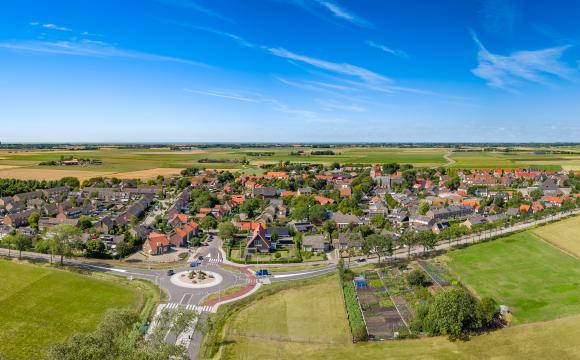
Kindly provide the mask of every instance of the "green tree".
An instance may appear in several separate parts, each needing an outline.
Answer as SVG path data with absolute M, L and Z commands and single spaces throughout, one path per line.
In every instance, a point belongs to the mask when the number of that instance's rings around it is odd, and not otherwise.
M 371 234 L 363 239 L 363 253 L 367 255 L 372 254 L 376 254 L 378 258 L 378 263 L 380 264 L 382 256 L 391 255 L 393 250 L 393 245 L 391 239 L 387 237 L 376 234 Z
M 81 229 L 88 229 L 92 227 L 92 223 L 89 217 L 85 216 L 86 215 L 81 215 L 79 219 L 79 225 Z
M 418 239 L 417 235 L 413 232 L 404 232 L 399 238 L 399 242 L 407 247 L 407 251 L 408 259 L 410 259 L 410 255 L 412 247 L 417 244 Z
M 327 212 L 323 205 L 318 204 L 313 206 L 308 210 L 308 219 L 312 222 L 318 224 L 322 223 L 326 217 Z
M 428 250 L 434 249 L 437 244 L 437 237 L 432 231 L 428 230 L 425 230 L 418 233 L 418 243 L 423 246 L 425 252 Z
M 22 251 L 32 248 L 32 238 L 29 236 L 22 234 L 18 233 L 14 235 L 13 236 L 12 243 L 15 249 L 19 251 L 19 259 L 21 259 Z
M 419 205 L 418 207 L 418 211 L 419 215 L 425 215 L 430 208 L 430 204 L 428 202 L 424 201 L 422 201 Z
M 123 241 L 119 241 L 121 242 L 117 243 L 116 250 L 118 257 L 121 259 L 125 257 L 129 254 L 131 250 L 131 247 L 127 242 Z
M 328 234 L 329 238 L 331 237 L 333 233 L 337 230 L 337 226 L 335 221 L 332 219 L 327 219 L 329 220 L 324 221 L 322 225 L 324 232 Z
M 38 222 L 40 218 L 40 213 L 36 211 L 33 211 L 29 216 L 27 220 L 30 227 L 34 229 L 38 229 Z
M 211 216 L 205 216 L 200 222 L 200 227 L 205 230 L 209 230 L 214 228 L 217 226 L 217 222 L 216 219 Z
M 435 298 L 429 309 L 429 313 L 427 317 L 428 328 L 427 331 L 432 335 L 447 335 L 451 338 L 459 338 L 465 330 L 481 327 L 481 320 L 478 315 L 477 306 L 475 299 L 463 289 L 457 288 L 453 289 L 444 291 L 438 294 Z
M 107 254 L 107 250 L 105 245 L 101 240 L 97 239 L 92 239 L 88 241 L 87 240 L 86 249 L 86 255 L 87 257 L 98 258 L 102 258 L 106 256 Z
M 63 265 L 65 256 L 71 256 L 74 248 L 77 248 L 80 241 L 81 231 L 77 228 L 68 224 L 62 224 L 53 227 L 48 231 L 47 236 L 50 241 L 50 246 L 51 254 L 60 256 L 60 264 Z
M 221 223 L 218 226 L 218 230 L 220 238 L 225 241 L 231 241 L 234 237 L 236 233 L 236 229 L 234 225 L 230 222 L 226 221 Z

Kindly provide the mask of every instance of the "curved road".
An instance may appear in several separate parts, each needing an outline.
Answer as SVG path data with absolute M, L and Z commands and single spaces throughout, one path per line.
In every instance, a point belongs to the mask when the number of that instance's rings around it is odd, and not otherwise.
M 223 277 L 223 281 L 219 284 L 210 288 L 202 289 L 193 289 L 180 287 L 171 282 L 166 270 L 153 270 L 129 268 L 118 266 L 97 265 L 86 263 L 80 260 L 64 260 L 65 265 L 75 266 L 94 271 L 109 272 L 116 275 L 142 279 L 153 282 L 166 292 L 169 297 L 166 307 L 183 307 L 200 311 L 202 320 L 205 316 L 205 312 L 213 310 L 201 306 L 203 299 L 211 294 L 220 293 L 226 289 L 240 285 L 248 284 L 256 279 L 243 271 L 238 272 L 225 269 L 219 266 L 223 263 L 243 270 L 248 266 L 231 263 L 225 259 L 219 237 L 215 236 L 209 246 L 198 249 L 195 258 L 202 255 L 204 260 L 195 269 L 211 271 L 218 273 Z M 576 209 L 538 220 L 532 220 L 516 224 L 512 226 L 463 237 L 454 241 L 440 242 L 432 251 L 446 250 L 459 245 L 478 242 L 493 237 L 527 229 L 537 225 L 580 213 L 580 209 Z M 302 279 L 325 274 L 333 271 L 337 268 L 335 263 L 328 262 L 328 266 L 322 267 L 317 269 L 278 274 L 267 278 L 271 281 L 285 281 Z M 188 345 L 189 352 L 192 359 L 196 358 L 202 338 L 200 332 L 194 332 Z M 50 261 L 50 255 L 31 252 L 23 252 L 21 257 L 37 260 Z M 391 258 L 405 258 L 408 254 L 408 249 L 402 248 L 396 250 Z M 410 252 L 411 255 L 421 254 L 424 250 L 419 247 L 413 247 Z M 175 272 L 186 271 L 192 269 L 186 266 L 174 269 Z M 353 266 L 364 265 L 367 261 L 361 263 L 354 261 L 362 257 L 352 258 L 354 262 Z M 0 255 L 8 256 L 8 249 L 0 249 Z M 367 259 L 370 264 L 378 261 L 376 257 Z M 11 251 L 10 256 L 17 257 L 18 251 Z M 167 339 L 172 342 L 178 341 L 169 335 Z M 59 258 L 54 256 L 53 262 L 58 262 Z

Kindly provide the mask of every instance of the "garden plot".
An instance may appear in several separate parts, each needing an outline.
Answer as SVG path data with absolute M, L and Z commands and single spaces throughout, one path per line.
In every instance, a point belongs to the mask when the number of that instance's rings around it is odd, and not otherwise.
M 364 286 L 357 286 L 357 293 L 366 324 L 369 338 L 379 340 L 394 338 L 394 333 L 407 326 L 406 325 L 386 290 L 378 274 L 372 270 L 364 274 Z
M 442 266 L 432 262 L 423 260 L 419 260 L 417 263 L 422 270 L 428 275 L 435 284 L 441 287 L 448 287 L 453 286 L 449 280 L 449 274 L 446 268 Z

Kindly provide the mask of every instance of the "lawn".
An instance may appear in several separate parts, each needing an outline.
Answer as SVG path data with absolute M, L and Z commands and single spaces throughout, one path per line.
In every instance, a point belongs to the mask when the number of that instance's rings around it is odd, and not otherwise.
M 568 253 L 580 258 L 580 216 L 575 217 L 537 228 L 533 232 L 538 236 Z
M 137 286 L 127 285 L 124 280 L 98 274 L 92 276 L 82 275 L 49 267 L 4 260 L 0 260 L 0 320 L 0 355 L 10 359 L 26 359 L 41 358 L 50 346 L 65 339 L 75 332 L 93 330 L 100 321 L 104 313 L 111 308 L 129 308 L 138 311 L 145 305 L 145 293 L 140 291 Z
M 223 349 L 223 358 L 256 358 L 260 359 L 275 358 L 285 358 L 280 354 L 286 354 L 288 348 L 295 344 L 314 343 L 323 346 L 347 346 L 351 342 L 348 322 L 345 313 L 343 298 L 337 274 L 330 277 L 325 277 L 324 281 L 309 285 L 283 290 L 273 295 L 252 303 L 241 310 L 227 323 L 225 345 Z
M 484 335 L 472 337 L 470 341 L 450 341 L 445 337 L 424 338 L 415 340 L 373 342 L 353 344 L 339 334 L 348 334 L 346 318 L 341 304 L 340 308 L 335 302 L 329 303 L 329 295 L 334 298 L 339 295 L 340 286 L 335 277 L 331 282 L 325 277 L 306 286 L 281 291 L 256 301 L 236 312 L 226 325 L 226 338 L 222 345 L 221 359 L 387 359 L 474 359 L 487 358 L 508 359 L 515 358 L 536 359 L 557 358 L 566 359 L 577 358 L 580 351 L 580 315 L 544 322 L 513 326 Z
M 524 323 L 549 320 L 561 317 L 580 314 L 580 261 L 568 255 L 543 241 L 531 231 L 527 231 L 496 240 L 449 252 L 449 266 L 461 282 L 481 296 L 492 296 L 501 304 L 509 305 L 514 315 L 514 323 Z

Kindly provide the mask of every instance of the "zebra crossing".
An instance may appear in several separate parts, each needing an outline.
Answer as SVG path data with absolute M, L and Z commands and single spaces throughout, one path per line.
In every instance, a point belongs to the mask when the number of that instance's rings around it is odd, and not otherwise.
M 217 265 L 224 262 L 222 258 L 206 258 L 204 262 L 207 265 Z
M 171 309 L 176 309 L 180 307 L 182 307 L 188 310 L 193 310 L 199 312 L 210 312 L 213 310 L 213 306 L 204 305 L 206 306 L 196 305 L 192 304 L 182 305 L 178 303 L 167 303 L 164 308 Z

